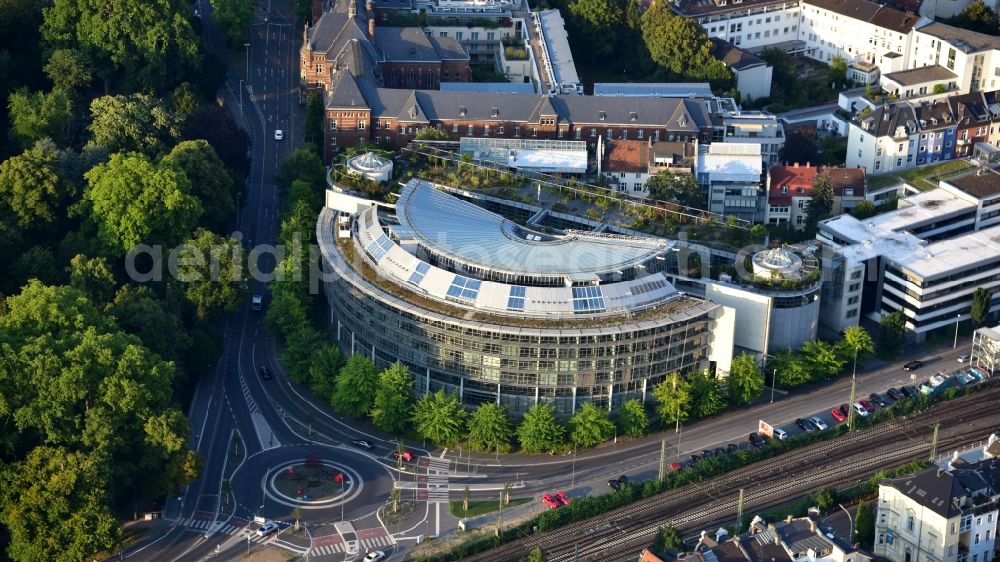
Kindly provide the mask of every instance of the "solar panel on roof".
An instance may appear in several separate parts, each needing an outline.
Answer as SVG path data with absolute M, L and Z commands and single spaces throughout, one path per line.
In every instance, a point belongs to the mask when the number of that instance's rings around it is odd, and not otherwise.
M 601 287 L 599 286 L 587 286 L 583 287 L 573 287 L 572 290 L 574 313 L 584 313 L 604 310 L 606 307 Z
M 408 280 L 411 283 L 418 285 L 423 279 L 428 271 L 430 266 L 427 263 L 420 261 L 413 272 L 411 274 Z
M 458 299 L 473 301 L 477 298 L 481 285 L 481 281 L 465 277 L 460 275 L 456 275 L 447 292 L 447 296 Z

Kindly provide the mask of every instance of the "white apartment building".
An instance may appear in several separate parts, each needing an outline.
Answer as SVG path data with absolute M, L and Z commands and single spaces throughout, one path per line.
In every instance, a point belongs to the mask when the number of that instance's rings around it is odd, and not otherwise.
M 876 65 L 883 74 L 906 68 L 905 57 L 908 51 L 910 32 L 918 21 L 918 17 L 865 0 L 803 0 L 802 6 L 799 37 L 805 44 L 805 55 L 828 64 L 837 56 L 842 57 L 847 63 L 864 62 Z
M 971 357 L 971 364 L 978 367 L 981 367 L 991 373 L 996 373 L 1000 368 L 1000 326 L 994 326 L 992 327 L 982 327 L 977 329 L 973 335 L 973 339 Z
M 711 212 L 759 223 L 763 217 L 766 200 L 764 186 L 764 171 L 759 144 L 751 143 L 711 143 L 707 152 L 699 153 L 696 167 L 698 183 L 707 195 L 708 205 L 707 209 Z
M 671 7 L 675 13 L 695 19 L 706 31 L 709 37 L 723 40 L 743 49 L 756 50 L 771 46 L 779 46 L 795 53 L 799 36 L 799 1 L 767 0 L 674 0 Z
M 722 124 L 724 128 L 724 143 L 742 143 L 759 145 L 761 158 L 769 165 L 777 162 L 785 141 L 784 127 L 781 122 L 775 115 L 760 111 L 722 112 Z
M 955 81 L 959 92 L 963 93 L 984 90 L 994 90 L 1000 87 L 1000 38 L 939 23 L 927 18 L 922 18 L 914 27 L 910 43 L 907 68 L 916 68 L 930 66 L 940 66 L 956 75 Z
M 879 483 L 879 497 L 876 518 L 874 553 L 895 562 L 992 562 L 998 526 L 998 501 L 1000 497 L 1000 459 L 988 457 L 974 462 L 967 462 L 959 458 L 943 467 L 934 467 L 894 479 L 885 479 Z
M 958 125 L 947 99 L 938 99 L 934 101 L 913 102 L 903 101 L 876 107 L 871 111 L 864 110 L 851 121 L 848 128 L 848 147 L 846 157 L 846 167 L 864 167 L 872 174 L 879 174 L 911 168 L 921 165 L 953 159 Z

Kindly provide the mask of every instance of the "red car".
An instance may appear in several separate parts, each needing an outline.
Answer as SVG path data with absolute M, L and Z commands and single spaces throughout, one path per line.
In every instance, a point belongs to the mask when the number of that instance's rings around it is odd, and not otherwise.
M 847 406 L 844 404 L 840 406 L 833 408 L 830 412 L 832 416 L 836 421 L 841 422 L 845 421 L 847 416 L 846 413 Z
M 862 399 L 858 402 L 870 413 L 874 413 L 876 409 L 875 404 L 867 400 Z
M 542 497 L 542 503 L 548 507 L 552 509 L 562 507 L 563 503 L 556 497 L 551 494 L 546 493 Z
M 679 463 L 674 462 L 676 463 L 671 463 L 668 465 L 671 471 L 678 471 L 682 469 L 683 467 L 684 466 Z
M 559 500 L 563 505 L 568 505 L 572 500 L 562 491 L 558 491 L 555 495 L 555 499 Z
M 401 459 L 406 462 L 411 462 L 414 458 L 412 451 L 408 450 L 404 450 L 401 452 L 398 450 L 394 450 L 392 453 L 394 459 Z

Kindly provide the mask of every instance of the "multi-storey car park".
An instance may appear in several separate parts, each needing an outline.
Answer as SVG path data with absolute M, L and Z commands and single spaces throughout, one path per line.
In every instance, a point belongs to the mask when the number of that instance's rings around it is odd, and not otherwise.
M 317 226 L 334 337 L 348 352 L 369 355 L 381 366 L 398 361 L 408 366 L 420 392 L 443 388 L 458 394 L 465 404 L 500 402 L 517 414 L 540 402 L 550 402 L 561 415 L 573 414 L 578 404 L 589 401 L 611 409 L 631 398 L 644 399 L 670 372 L 728 371 L 733 347 L 733 310 L 677 291 L 664 275 L 673 242 L 651 238 L 570 231 L 560 236 L 532 230 L 416 179 L 406 183 L 394 208 L 371 205 L 351 215 L 325 207 Z

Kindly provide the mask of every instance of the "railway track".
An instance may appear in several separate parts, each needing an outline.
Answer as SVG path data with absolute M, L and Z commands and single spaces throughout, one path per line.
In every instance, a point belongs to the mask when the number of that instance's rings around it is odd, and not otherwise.
M 808 445 L 732 471 L 706 481 L 658 494 L 594 518 L 571 524 L 556 530 L 519 539 L 466 559 L 477 561 L 499 561 L 518 560 L 536 547 L 542 547 L 549 560 L 604 561 L 622 557 L 647 544 L 658 527 L 669 524 L 683 533 L 700 531 L 733 520 L 735 516 L 738 490 L 745 489 L 744 513 L 752 513 L 794 499 L 819 488 L 853 484 L 869 478 L 874 472 L 929 457 L 933 425 L 941 423 L 938 442 L 939 454 L 973 443 L 1000 426 L 1000 386 L 939 404 L 921 413 L 893 420 L 831 440 Z

